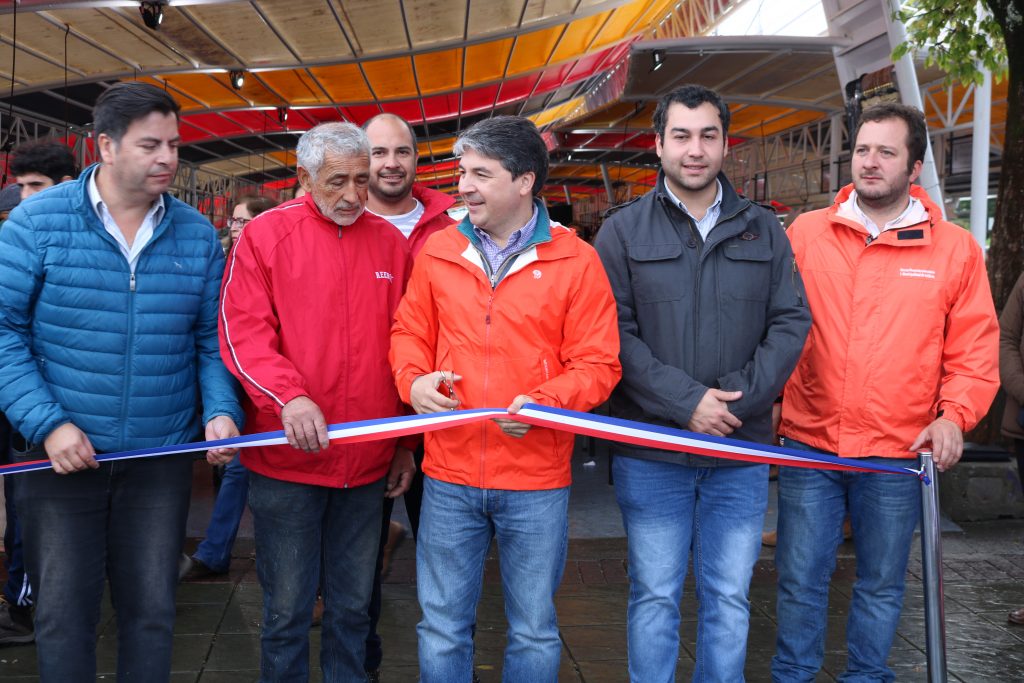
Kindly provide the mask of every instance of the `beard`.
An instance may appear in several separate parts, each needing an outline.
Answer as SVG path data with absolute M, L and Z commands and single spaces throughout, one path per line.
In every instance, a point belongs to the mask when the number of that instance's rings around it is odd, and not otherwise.
M 376 197 L 380 199 L 395 200 L 402 199 L 410 193 L 412 188 L 413 182 L 407 175 L 403 180 L 403 184 L 395 186 L 388 185 L 378 182 L 371 182 L 369 186 L 369 191 Z
M 905 172 L 891 182 L 866 187 L 862 187 L 860 181 L 854 183 L 858 198 L 868 206 L 878 208 L 887 207 L 899 202 L 905 202 L 909 189 L 909 173 Z
M 347 205 L 337 204 L 332 205 L 320 198 L 314 193 L 313 198 L 315 204 L 323 216 L 341 226 L 350 225 L 363 214 L 365 206 L 359 207 L 356 205 L 351 206 Z M 341 213 L 342 210 L 348 210 L 351 208 L 358 208 L 359 212 L 346 214 Z

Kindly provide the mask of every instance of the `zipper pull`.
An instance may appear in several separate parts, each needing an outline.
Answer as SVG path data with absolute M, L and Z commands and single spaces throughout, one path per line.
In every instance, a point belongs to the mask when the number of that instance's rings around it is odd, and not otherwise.
M 338 229 L 338 239 L 341 239 L 342 237 L 342 228 L 339 224 Z
M 134 272 L 130 274 L 130 292 L 135 292 L 136 290 L 136 278 Z

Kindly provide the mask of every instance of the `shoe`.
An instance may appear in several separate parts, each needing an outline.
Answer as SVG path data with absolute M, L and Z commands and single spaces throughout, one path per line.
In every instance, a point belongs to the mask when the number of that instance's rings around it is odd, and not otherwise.
M 5 645 L 27 644 L 34 642 L 34 630 L 31 617 L 30 609 L 11 605 L 4 597 L 0 595 L 0 646 Z
M 179 560 L 178 574 L 180 582 L 185 582 L 201 580 L 213 577 L 223 576 L 229 573 L 214 570 L 196 557 L 183 554 Z
M 391 556 L 404 540 L 407 534 L 405 527 L 400 523 L 396 521 L 391 521 L 389 526 L 388 537 L 383 550 L 381 577 L 383 579 L 389 574 Z
M 1008 616 L 1008 622 L 1021 625 L 1024 625 L 1024 608 L 1020 608 L 1010 612 Z
M 762 532 L 762 545 L 769 547 L 775 547 L 777 544 L 777 530 L 773 530 L 769 531 Z
M 474 670 L 472 679 L 472 683 L 481 683 L 481 682 L 476 672 Z
M 368 683 L 380 683 L 380 674 L 379 670 L 374 670 L 372 671 L 366 671 L 366 679 Z

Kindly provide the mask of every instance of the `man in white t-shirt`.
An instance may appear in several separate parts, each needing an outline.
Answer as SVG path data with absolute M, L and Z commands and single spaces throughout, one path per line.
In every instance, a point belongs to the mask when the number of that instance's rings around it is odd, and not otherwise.
M 429 236 L 456 222 L 446 212 L 455 202 L 455 198 L 415 182 L 418 154 L 415 131 L 407 121 L 393 114 L 380 114 L 362 125 L 371 142 L 370 177 L 367 210 L 389 221 L 407 237 L 414 259 Z M 388 539 L 391 526 L 396 526 L 392 536 L 397 540 L 404 532 L 401 526 L 390 521 L 395 500 L 385 499 L 380 548 L 375 584 L 370 607 L 371 628 L 367 640 L 367 650 L 364 667 L 373 681 L 382 659 L 381 639 L 375 630 L 381 606 L 380 578 L 385 551 Z M 414 537 L 418 531 L 420 503 L 423 493 L 423 476 L 419 468 L 404 498 Z M 424 457 L 421 445 L 415 454 L 418 469 Z

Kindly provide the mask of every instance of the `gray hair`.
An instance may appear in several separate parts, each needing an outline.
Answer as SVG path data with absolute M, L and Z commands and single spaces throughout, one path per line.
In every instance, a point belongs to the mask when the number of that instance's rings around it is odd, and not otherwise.
M 504 115 L 482 120 L 460 134 L 454 146 L 454 155 L 461 156 L 470 149 L 483 156 L 500 162 L 501 166 L 511 174 L 514 179 L 528 172 L 533 172 L 536 177 L 531 191 L 535 195 L 539 194 L 547 178 L 549 161 L 547 148 L 535 125 L 529 120 L 521 117 Z
M 305 169 L 315 179 L 327 153 L 331 153 L 343 156 L 370 156 L 370 143 L 364 131 L 356 125 L 346 122 L 330 122 L 317 125 L 304 133 L 300 138 L 296 150 L 297 164 Z

